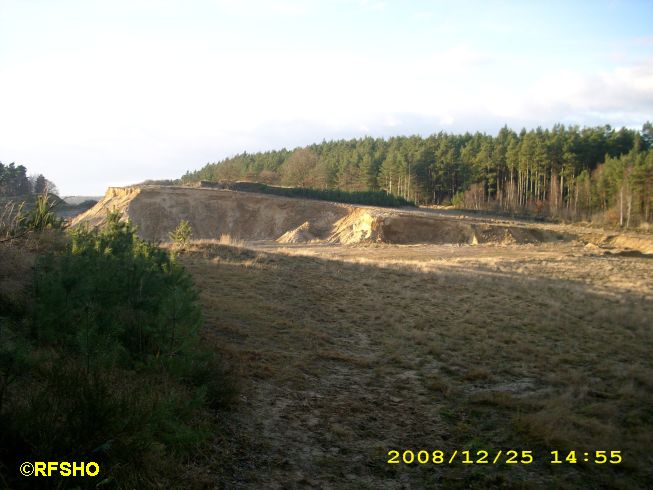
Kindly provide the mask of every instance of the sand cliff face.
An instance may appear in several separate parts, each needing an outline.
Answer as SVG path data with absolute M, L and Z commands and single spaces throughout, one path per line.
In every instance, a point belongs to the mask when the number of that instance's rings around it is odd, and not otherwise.
M 470 222 L 412 211 L 351 205 L 322 201 L 288 198 L 263 194 L 218 189 L 150 186 L 109 188 L 103 199 L 92 208 L 75 219 L 73 225 L 81 223 L 97 226 L 104 224 L 108 210 L 117 210 L 137 226 L 139 235 L 150 240 L 167 240 L 169 233 L 183 220 L 188 220 L 193 230 L 193 237 L 197 239 L 212 239 L 228 233 L 233 238 L 245 240 L 277 240 L 284 243 L 319 241 L 344 244 L 371 242 L 406 244 L 419 243 L 436 243 L 473 244 L 493 242 L 524 243 L 544 241 L 556 238 L 554 234 L 532 227 Z
M 104 198 L 93 208 L 76 218 L 72 225 L 84 222 L 96 227 L 104 222 L 108 211 L 114 209 L 120 212 L 137 226 L 139 235 L 150 240 L 166 240 L 170 231 L 174 230 L 181 220 L 187 220 L 191 224 L 194 238 L 217 238 L 226 233 L 235 238 L 251 240 L 273 240 L 309 221 L 314 232 L 320 237 L 328 234 L 333 223 L 349 213 L 347 206 L 326 202 L 285 198 L 260 194 L 215 189 L 141 186 L 143 187 L 109 188 Z

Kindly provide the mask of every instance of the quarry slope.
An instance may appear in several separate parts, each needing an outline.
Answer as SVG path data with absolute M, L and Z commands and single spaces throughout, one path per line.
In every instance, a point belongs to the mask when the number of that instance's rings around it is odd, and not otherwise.
M 168 234 L 184 219 L 192 225 L 194 239 L 216 239 L 224 235 L 243 240 L 275 240 L 281 243 L 298 243 L 317 242 L 351 244 L 372 242 L 402 244 L 432 243 L 440 244 L 521 243 L 545 242 L 564 238 L 559 232 L 515 222 L 491 222 L 487 220 L 461 219 L 408 209 L 392 209 L 276 196 L 220 189 L 150 186 L 135 186 L 122 188 L 112 187 L 95 206 L 77 217 L 72 224 L 88 223 L 91 227 L 102 225 L 109 210 L 117 210 L 137 226 L 139 235 L 150 240 L 168 240 Z

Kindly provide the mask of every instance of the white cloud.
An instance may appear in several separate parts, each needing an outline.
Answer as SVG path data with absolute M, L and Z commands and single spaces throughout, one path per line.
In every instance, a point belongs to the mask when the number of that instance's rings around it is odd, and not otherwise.
M 315 0 L 213 0 L 217 6 L 228 12 L 242 14 L 259 16 L 264 15 L 286 15 L 299 16 L 304 15 L 310 12 L 315 8 L 316 4 Z
M 363 9 L 369 11 L 382 11 L 386 10 L 387 6 L 387 1 L 369 0 L 358 0 Z
M 646 63 L 627 66 L 618 66 L 611 70 L 593 74 L 588 74 L 572 70 L 561 70 L 545 74 L 527 88 L 516 93 L 501 92 L 487 106 L 496 116 L 526 120 L 577 120 L 581 122 L 594 119 L 611 120 L 615 124 L 627 124 L 653 117 L 653 60 Z
M 483 44 L 484 34 L 493 29 L 503 32 L 506 26 L 486 26 L 479 37 L 465 34 L 480 22 L 453 22 L 439 9 L 422 6 L 413 14 L 388 2 L 373 0 L 287 0 L 267 1 L 205 0 L 187 8 L 173 0 L 133 0 L 97 13 L 81 2 L 67 14 L 64 8 L 52 9 L 54 22 L 43 9 L 25 9 L 22 27 L 9 36 L 7 28 L 16 23 L 5 20 L 4 34 L 18 49 L 0 49 L 0 158 L 24 162 L 31 171 L 41 171 L 67 192 L 67 182 L 96 182 L 100 188 L 107 182 L 178 176 L 188 169 L 242 150 L 252 151 L 311 143 L 324 138 L 435 132 L 441 130 L 462 131 L 500 127 L 504 122 L 531 125 L 586 118 L 590 122 L 611 118 L 611 125 L 638 119 L 653 119 L 653 64 L 628 62 L 628 57 L 616 59 L 619 66 L 589 73 L 578 68 L 562 70 L 555 59 L 546 65 L 516 52 Z M 373 22 L 368 26 L 343 23 L 342 33 L 337 30 L 343 17 Z

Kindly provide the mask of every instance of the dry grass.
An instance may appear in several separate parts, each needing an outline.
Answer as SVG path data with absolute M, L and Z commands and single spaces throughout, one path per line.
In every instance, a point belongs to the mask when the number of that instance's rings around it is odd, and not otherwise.
M 19 231 L 21 219 L 24 219 L 24 203 L 19 203 L 10 200 L 8 201 L 0 200 L 0 239 L 6 239 L 15 234 Z
M 214 339 L 244 378 L 243 400 L 234 422 L 234 438 L 223 442 L 226 448 L 245 448 L 247 464 L 234 464 L 226 487 L 425 488 L 441 485 L 448 488 L 490 488 L 587 487 L 642 488 L 653 478 L 651 448 L 653 437 L 653 368 L 649 359 L 653 346 L 653 261 L 642 258 L 606 257 L 582 253 L 582 248 L 538 247 L 283 247 L 284 253 L 196 243 L 180 259 L 195 277 L 204 303 L 206 335 Z M 537 462 L 527 466 L 387 466 L 387 451 L 391 449 L 533 449 Z M 618 466 L 548 464 L 548 450 L 622 450 L 625 464 Z
M 247 246 L 247 241 L 233 237 L 231 234 L 221 234 L 218 239 L 197 239 L 191 241 L 191 245 L 195 245 L 195 248 L 200 247 L 209 247 L 213 245 L 223 245 L 230 246 L 238 248 L 243 248 Z
M 243 247 L 246 245 L 246 241 L 231 236 L 230 234 L 222 234 L 216 242 L 221 245 L 225 245 L 237 247 Z

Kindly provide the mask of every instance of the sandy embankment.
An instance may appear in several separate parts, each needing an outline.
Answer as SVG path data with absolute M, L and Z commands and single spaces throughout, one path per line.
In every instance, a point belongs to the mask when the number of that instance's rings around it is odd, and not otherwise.
M 167 240 L 168 234 L 183 220 L 190 221 L 195 239 L 215 239 L 225 235 L 242 240 L 274 240 L 284 243 L 322 242 L 348 244 L 377 242 L 401 244 L 430 243 L 442 244 L 519 243 L 532 243 L 556 240 L 565 238 L 559 233 L 522 223 L 501 224 L 469 222 L 444 216 L 429 215 L 412 210 L 402 210 L 282 197 L 255 193 L 216 189 L 146 186 L 119 188 L 109 188 L 103 199 L 95 206 L 74 220 L 73 225 L 85 222 L 93 226 L 101 225 L 106 219 L 107 211 L 114 209 L 121 212 L 136 225 L 140 236 L 152 240 Z

